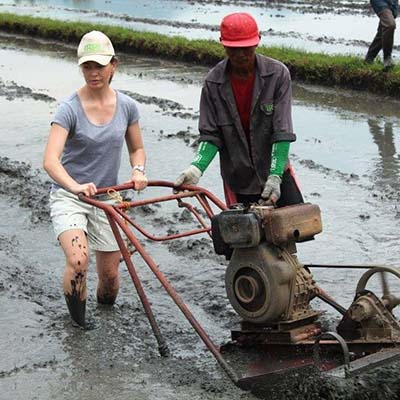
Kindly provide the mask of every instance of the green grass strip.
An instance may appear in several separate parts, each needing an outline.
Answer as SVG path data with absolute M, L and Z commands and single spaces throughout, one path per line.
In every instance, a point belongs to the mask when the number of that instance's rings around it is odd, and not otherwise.
M 80 39 L 84 33 L 94 29 L 102 31 L 111 39 L 117 52 L 133 53 L 194 63 L 209 66 L 214 65 L 225 56 L 224 49 L 218 42 L 210 40 L 190 40 L 183 37 L 162 35 L 157 33 L 135 31 L 127 28 L 82 22 L 72 22 L 25 16 L 21 16 L 9 13 L 0 13 L 0 30 L 5 32 L 43 38 L 53 39 L 78 45 Z M 377 62 L 371 65 L 366 65 L 360 57 L 335 55 L 329 55 L 322 53 L 314 53 L 282 47 L 271 47 L 259 46 L 258 53 L 280 60 L 288 66 L 293 79 L 309 83 L 363 90 L 400 98 L 400 65 L 396 65 L 391 71 L 384 72 L 381 62 Z

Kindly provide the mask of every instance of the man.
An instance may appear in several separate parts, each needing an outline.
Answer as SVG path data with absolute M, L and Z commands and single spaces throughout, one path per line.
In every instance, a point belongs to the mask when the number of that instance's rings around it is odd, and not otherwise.
M 218 151 L 227 206 L 235 203 L 248 204 L 261 201 L 265 204 L 281 206 L 299 203 L 303 200 L 288 159 L 290 142 L 297 140 L 292 127 L 291 104 L 292 98 L 290 73 L 281 62 L 255 53 L 260 37 L 256 21 L 248 13 L 234 13 L 227 16 L 222 20 L 220 30 L 221 35 L 220 40 L 226 51 L 227 58 L 220 62 L 207 74 L 201 94 L 199 127 L 200 135 L 200 144 L 195 158 L 189 167 L 183 171 L 175 182 L 175 186 L 186 184 L 196 184 Z
M 369 47 L 365 60 L 366 63 L 372 63 L 382 48 L 383 51 L 384 69 L 387 70 L 393 67 L 392 53 L 394 36 L 396 25 L 395 18 L 397 17 L 398 9 L 398 0 L 370 0 L 370 3 L 374 11 L 379 18 L 379 23 L 376 35 Z

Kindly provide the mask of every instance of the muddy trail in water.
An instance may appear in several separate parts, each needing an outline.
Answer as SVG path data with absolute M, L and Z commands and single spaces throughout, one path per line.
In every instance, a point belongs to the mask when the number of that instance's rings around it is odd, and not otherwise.
M 220 1 L 207 1 L 165 0 L 153 2 L 150 8 L 147 2 L 141 0 L 134 3 L 128 3 L 118 0 L 104 2 L 99 0 L 84 1 L 58 0 L 52 2 L 40 1 L 33 2 L 27 1 L 4 0 L 0 4 L 0 11 L 5 11 L 22 14 L 39 15 L 45 17 L 96 22 L 128 27 L 137 30 L 158 32 L 163 34 L 183 36 L 189 38 L 199 38 L 219 40 L 219 25 L 223 16 L 229 12 L 242 11 L 250 12 L 258 21 L 262 38 L 261 43 L 267 45 L 292 47 L 314 52 L 354 54 L 364 56 L 376 30 L 377 19 L 367 1 L 314 1 L 310 0 L 300 1 L 291 0 L 266 2 L 260 1 L 251 2 L 234 0 Z M 398 57 L 399 47 L 396 33 L 394 44 L 394 56 Z M 165 14 L 165 8 L 170 11 Z
M 397 377 L 398 365 L 388 366 L 363 377 L 343 382 L 328 381 L 317 377 L 289 376 L 289 382 L 273 387 L 255 387 L 253 393 L 243 392 L 232 384 L 138 256 L 132 256 L 161 329 L 171 351 L 171 357 L 161 359 L 150 327 L 126 268 L 121 264 L 121 290 L 114 308 L 98 307 L 95 297 L 96 275 L 92 260 L 88 280 L 88 315 L 90 330 L 84 331 L 72 327 L 61 291 L 63 256 L 50 227 L 47 200 L 50 183 L 40 167 L 50 119 L 58 102 L 83 82 L 74 61 L 73 50 L 67 47 L 42 44 L 41 49 L 7 38 L 1 40 L 0 55 L 9 62 L 0 66 L 0 104 L 3 120 L 0 136 L 0 204 L 2 211 L 0 226 L 0 349 L 3 356 L 0 362 L 0 399 L 59 399 L 76 398 L 88 400 L 108 397 L 118 399 L 249 399 L 395 399 L 399 397 L 400 387 Z M 292 159 L 301 181 L 306 199 L 319 204 L 323 212 L 324 233 L 313 242 L 299 247 L 299 255 L 304 262 L 365 262 L 396 263 L 398 257 L 399 189 L 398 131 L 397 102 L 350 92 L 296 85 L 294 117 L 298 140 L 292 147 Z M 129 93 L 138 103 L 146 148 L 149 156 L 147 169 L 150 179 L 172 180 L 191 161 L 196 140 L 200 84 L 206 70 L 186 65 L 122 55 L 120 69 L 115 77 L 115 87 Z M 147 250 L 216 344 L 229 341 L 230 331 L 239 321 L 226 297 L 224 284 L 225 258 L 215 255 L 210 240 L 206 235 L 157 244 L 141 238 Z M 151 233 L 160 234 L 197 226 L 187 214 L 175 206 L 152 205 L 134 211 L 134 218 Z M 359 274 L 351 272 L 342 276 L 326 271 L 316 271 L 317 281 L 344 305 L 351 302 Z M 222 198 L 217 160 L 202 179 L 202 184 Z M 326 324 L 333 325 L 338 319 L 337 313 L 327 309 Z M 121 182 L 129 170 L 128 159 L 124 158 L 121 170 Z M 137 198 L 153 196 L 149 188 Z
M 11 237 L 2 229 L 0 240 L 0 300 L 2 306 L 3 345 L 12 346 L 12 357 L 5 348 L 2 353 L 7 355 L 1 364 L 0 385 L 5 399 L 29 398 L 33 399 L 68 398 L 79 392 L 79 399 L 96 399 L 105 393 L 115 398 L 128 399 L 135 392 L 135 399 L 188 399 L 254 399 L 397 399 L 400 394 L 398 375 L 399 364 L 394 364 L 346 381 L 329 380 L 310 374 L 293 374 L 275 384 L 256 385 L 250 394 L 235 388 L 215 363 L 198 338 L 179 314 L 160 286 L 143 268 L 139 271 L 145 288 L 150 298 L 163 334 L 173 355 L 168 358 L 160 357 L 152 332 L 128 275 L 121 265 L 122 289 L 117 304 L 112 308 L 96 305 L 94 293 L 95 274 L 89 275 L 88 330 L 84 331 L 72 326 L 59 288 L 57 275 L 61 273 L 61 257 L 55 253 L 49 260 L 50 254 L 60 250 L 55 248 L 49 252 L 49 217 L 46 203 L 48 182 L 42 181 L 28 165 L 2 158 L 0 162 L 0 204 L 12 210 L 4 226 L 9 229 L 13 225 Z M 221 343 L 228 340 L 227 332 L 239 322 L 224 294 L 224 261 L 215 255 L 209 238 L 174 241 L 164 245 L 156 254 L 168 278 L 214 339 Z M 184 212 L 178 211 L 166 217 L 158 206 L 142 207 L 134 212 L 135 220 L 157 229 L 175 231 L 176 226 L 182 227 L 191 220 Z M 19 195 L 13 197 L 14 206 L 7 205 L 9 189 Z M 146 248 L 152 255 L 152 243 L 146 243 Z M 55 271 L 51 271 L 56 262 L 60 263 Z M 332 324 L 334 319 L 329 318 L 325 323 Z M 182 260 L 177 269 L 176 260 Z M 13 318 L 19 319 L 19 326 Z

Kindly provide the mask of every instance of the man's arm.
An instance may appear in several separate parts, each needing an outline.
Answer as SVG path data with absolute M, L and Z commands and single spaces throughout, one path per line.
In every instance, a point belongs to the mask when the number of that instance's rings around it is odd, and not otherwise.
M 201 141 L 195 157 L 190 166 L 183 171 L 181 173 L 175 181 L 175 186 L 179 186 L 183 184 L 197 184 L 204 172 L 216 155 L 221 144 L 221 140 L 219 136 L 219 128 L 216 121 L 216 112 L 208 90 L 207 83 L 204 84 L 202 91 L 200 101 L 200 118 L 199 123 L 200 139 Z

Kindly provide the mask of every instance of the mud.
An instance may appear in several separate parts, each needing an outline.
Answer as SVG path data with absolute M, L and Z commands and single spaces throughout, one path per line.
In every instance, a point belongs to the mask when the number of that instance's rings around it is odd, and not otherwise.
M 46 180 L 39 176 L 40 170 L 33 170 L 31 166 L 22 161 L 12 161 L 6 157 L 0 157 L 0 194 L 12 196 L 13 202 L 22 207 L 29 208 L 31 213 L 30 219 L 33 223 L 50 222 L 48 202 L 48 192 L 46 189 L 51 186 L 51 182 Z
M 339 14 L 344 13 L 366 13 L 370 12 L 370 6 L 363 2 L 323 1 L 318 1 L 318 3 L 311 1 L 302 1 L 302 2 L 287 0 L 283 1 L 276 0 L 268 2 L 267 9 L 278 10 L 286 9 L 302 13 L 316 13 L 314 14 L 330 13 L 334 12 Z M 199 0 L 201 1 L 195 1 L 179 0 L 183 8 L 187 5 L 193 6 L 200 5 L 205 6 L 209 5 L 218 6 L 233 6 L 239 8 L 244 7 L 248 7 L 248 3 L 244 1 L 233 0 L 211 1 Z M 149 22 L 149 21 L 153 22 L 154 20 L 144 18 L 141 19 L 132 17 L 131 15 L 126 14 L 119 17 L 128 21 Z M 264 8 L 266 5 L 264 1 L 256 1 L 252 2 L 252 7 L 257 7 Z M 170 24 L 173 26 L 187 26 L 185 23 L 177 21 Z M 98 16 L 110 16 L 110 14 L 106 12 L 97 13 Z M 79 9 L 79 12 L 84 13 L 89 13 L 90 11 L 86 9 Z M 160 24 L 164 23 L 164 20 L 156 20 Z M 208 30 L 213 26 L 205 26 Z M 72 7 L 67 10 L 75 10 Z
M 368 47 L 370 42 L 366 40 L 337 38 L 328 34 L 324 34 L 320 35 L 301 33 L 294 31 L 282 31 L 271 28 L 267 30 L 260 30 L 260 34 L 270 42 L 274 40 L 274 38 L 303 40 L 309 43 L 322 43 L 326 45 L 339 45 L 349 47 Z M 98 12 L 94 15 L 99 18 L 115 19 L 118 18 L 125 22 L 142 23 L 146 25 L 159 26 L 164 26 L 176 28 L 183 28 L 189 30 L 201 30 L 218 33 L 219 31 L 219 24 L 214 25 L 195 22 L 185 22 L 146 18 L 136 18 L 130 15 L 124 14 L 115 14 L 104 12 Z M 337 2 L 335 5 L 329 4 L 328 8 L 326 3 L 323 5 L 319 4 L 315 7 L 309 5 L 309 4 L 299 7 L 284 5 L 284 8 L 301 14 L 310 13 L 317 14 L 324 14 L 328 12 L 339 14 L 352 15 L 354 12 L 364 14 L 369 11 L 369 7 L 365 4 L 359 9 L 356 4 L 352 7 L 347 7 Z M 400 46 L 395 44 L 393 48 L 395 51 L 400 49 Z M 79 10 L 79 13 L 91 13 L 87 10 Z M 285 16 L 277 14 L 274 18 L 285 18 Z M 253 3 L 253 6 L 257 6 L 257 3 Z M 74 11 L 72 8 L 67 11 Z M 261 2 L 258 6 L 262 6 Z
M 306 399 L 325 399 L 340 400 L 355 399 L 359 400 L 363 399 L 389 399 L 393 400 L 398 398 L 400 394 L 400 388 L 396 375 L 400 364 L 395 364 L 386 368 L 365 374 L 361 377 L 355 379 L 344 384 L 338 382 L 321 379 L 313 377 L 307 381 L 303 379 L 295 379 L 295 383 Z M 296 393 L 290 390 L 285 390 L 283 393 L 284 398 L 291 400 L 297 398 Z
M 181 0 L 168 2 L 169 13 L 165 14 L 166 1 L 154 1 L 151 8 L 143 1 L 135 2 L 134 6 L 118 0 L 107 2 L 97 0 L 78 2 L 63 0 L 56 0 L 50 5 L 44 1 L 33 2 L 8 0 L 0 3 L 0 10 L 26 14 L 38 14 L 55 18 L 91 21 L 129 27 L 137 30 L 154 31 L 169 35 L 178 35 L 192 38 L 219 39 L 218 29 L 220 21 L 225 13 L 242 9 L 252 13 L 259 22 L 263 44 L 301 48 L 305 50 L 333 53 L 347 53 L 364 55 L 370 42 L 374 36 L 377 26 L 377 19 L 368 3 L 364 1 L 290 1 L 249 2 L 243 1 L 191 1 Z M 399 48 L 395 39 L 395 55 L 398 56 Z
M 38 101 L 51 102 L 55 102 L 56 99 L 45 94 L 32 91 L 32 89 L 30 88 L 18 85 L 14 82 L 6 83 L 0 80 L 0 96 L 5 97 L 7 101 L 11 101 L 17 98 L 31 98 Z
M 232 395 L 232 389 L 238 398 L 249 398 L 247 394 L 235 390 L 211 363 L 207 362 L 208 372 L 196 365 L 199 361 L 198 357 L 208 358 L 199 348 L 197 339 L 192 335 L 191 330 L 162 313 L 158 315 L 164 334 L 169 340 L 175 354 L 171 359 L 159 359 L 149 327 L 138 302 L 128 298 L 133 294 L 132 287 L 126 299 L 126 287 L 122 302 L 112 309 L 93 308 L 95 301 L 93 291 L 89 298 L 92 307 L 89 324 L 92 329 L 86 335 L 83 346 L 101 346 L 107 354 L 107 360 L 103 360 L 100 369 L 101 373 L 110 376 L 117 367 L 132 375 L 132 386 L 141 388 L 154 385 L 172 385 L 185 393 L 182 398 L 192 391 L 202 394 L 200 398 L 221 398 Z M 238 320 L 225 298 L 223 284 L 224 262 L 214 255 L 209 239 L 204 238 L 170 242 L 166 245 L 172 256 L 186 261 L 182 265 L 186 272 L 174 271 L 171 277 L 180 294 L 188 297 L 195 308 L 200 307 L 207 316 L 217 321 L 221 328 L 228 330 Z M 75 347 L 80 332 L 72 328 L 62 300 L 54 283 L 49 282 L 43 286 L 43 272 L 39 273 L 40 265 L 29 265 L 15 253 L 22 243 L 18 242 L 16 236 L 10 238 L 2 236 L 0 251 L 6 255 L 9 262 L 0 266 L 1 292 L 11 297 L 33 301 L 41 308 L 35 311 L 45 333 L 40 333 L 39 337 L 46 335 L 51 342 L 67 333 L 67 345 Z M 252 393 L 258 398 L 345 399 L 378 399 L 382 398 L 395 399 L 400 390 L 397 378 L 398 366 L 391 366 L 369 376 L 344 383 L 329 381 L 308 375 L 306 380 L 298 377 L 285 385 L 273 386 L 255 386 Z M 43 198 L 47 195 L 47 184 L 38 177 L 39 171 L 34 171 L 26 164 L 3 159 L 0 182 L 26 190 L 20 193 L 23 214 L 29 211 L 34 215 L 41 215 Z M 24 364 L 0 371 L 0 379 L 17 379 L 24 373 L 37 375 L 40 370 L 52 371 L 56 377 L 64 368 L 56 352 L 55 359 Z M 186 224 L 191 220 L 185 212 L 172 214 L 170 219 L 161 222 L 160 207 L 141 207 L 136 215 L 145 217 L 147 225 L 172 227 L 179 223 Z M 83 358 L 78 365 L 71 367 L 77 371 L 83 369 L 84 376 L 93 379 L 93 375 L 98 373 L 97 368 L 90 367 L 91 360 L 95 361 L 96 355 Z M 193 265 L 201 260 L 200 276 L 195 285 L 188 286 L 188 279 L 193 281 L 193 275 L 187 275 L 187 265 Z M 98 392 L 93 386 L 82 385 L 81 390 L 93 399 Z M 140 379 L 144 371 L 162 371 L 162 378 L 153 382 L 150 372 Z M 73 385 L 62 394 L 56 394 L 62 398 L 75 390 Z M 144 278 L 144 282 L 151 292 L 154 287 L 150 280 Z M 43 230 L 49 218 L 40 218 Z M 109 342 L 106 334 L 112 330 L 114 338 Z M 194 355 L 197 361 L 190 367 L 188 363 Z M 329 170 L 319 169 L 322 174 L 329 175 Z M 133 354 L 136 361 L 132 364 L 129 360 Z M 315 168 L 309 163 L 305 163 L 308 168 Z M 218 380 L 208 373 L 217 374 Z M 32 187 L 40 187 L 36 192 Z M 101 343 L 96 340 L 102 336 Z M 11 287 L 6 282 L 12 282 Z M 178 356 L 183 351 L 184 356 Z
M 3 210 L 0 225 L 0 349 L 0 399 L 66 399 L 79 397 L 86 400 L 102 398 L 129 399 L 211 399 L 395 399 L 399 397 L 398 364 L 343 383 L 310 374 L 290 377 L 285 385 L 259 385 L 250 393 L 241 391 L 231 383 L 136 253 L 132 257 L 161 330 L 171 351 L 169 359 L 160 357 L 152 332 L 126 268 L 121 264 L 121 289 L 115 305 L 111 308 L 97 305 L 95 268 L 92 257 L 89 268 L 87 310 L 91 331 L 73 328 L 64 300 L 61 282 L 64 264 L 63 254 L 55 239 L 50 225 L 47 200 L 50 183 L 41 168 L 41 159 L 50 119 L 57 103 L 82 83 L 71 48 L 42 42 L 0 37 L 0 55 L 12 68 L 2 64 L 0 71 L 0 106 L 4 111 L 0 137 L 0 206 Z M 400 179 L 398 102 L 353 92 L 295 84 L 294 121 L 298 140 L 291 148 L 291 158 L 300 180 L 305 198 L 320 205 L 323 217 L 324 231 L 315 241 L 298 246 L 299 258 L 306 263 L 365 263 L 396 264 L 398 260 L 399 194 Z M 149 158 L 147 168 L 150 179 L 173 180 L 192 160 L 196 135 L 200 85 L 207 69 L 120 54 L 121 64 L 113 82 L 116 88 L 129 92 L 138 102 L 145 144 Z M 224 285 L 225 258 L 214 255 L 211 240 L 205 235 L 157 244 L 141 237 L 146 249 L 217 345 L 228 342 L 231 329 L 239 322 L 226 297 Z M 135 220 L 151 233 L 160 235 L 198 226 L 186 212 L 173 205 L 148 205 L 132 211 Z M 352 269 L 341 274 L 333 270 L 314 270 L 318 283 L 343 305 L 348 306 L 361 273 Z M 201 179 L 201 184 L 222 198 L 217 159 Z M 328 326 L 334 326 L 338 319 L 337 313 L 318 302 L 315 306 L 328 309 L 323 322 Z M 158 189 L 147 189 L 144 193 L 134 194 L 137 198 L 150 197 L 164 192 Z M 126 156 L 122 161 L 121 182 L 130 170 Z M 393 290 L 399 294 L 399 281 L 392 281 Z M 190 3 L 178 2 L 184 8 Z M 371 282 L 372 289 L 380 284 Z
M 324 34 L 324 35 L 301 34 L 295 31 L 284 32 L 271 28 L 267 30 L 260 30 L 260 34 L 271 41 L 275 38 L 301 39 L 310 43 L 314 42 L 332 45 L 342 45 L 356 47 L 368 47 L 370 43 L 364 40 L 347 40 Z M 95 17 L 102 18 L 113 19 L 118 18 L 125 22 L 142 23 L 146 25 L 159 26 L 164 26 L 176 28 L 182 28 L 190 30 L 201 30 L 218 33 L 219 29 L 218 23 L 214 25 L 195 22 L 189 22 L 171 21 L 159 19 L 143 18 L 136 18 L 130 15 L 124 14 L 115 14 L 104 12 L 96 12 Z M 327 8 L 326 5 L 319 8 L 308 5 L 301 7 L 293 7 L 285 5 L 285 9 L 291 10 L 302 14 L 306 13 L 321 14 L 328 12 L 334 12 L 337 14 L 353 14 L 354 11 L 364 13 L 367 7 L 363 7 L 363 11 L 352 8 L 341 7 L 339 12 L 337 7 L 331 7 Z M 91 13 L 87 10 L 78 10 L 79 14 Z M 399 45 L 394 45 L 395 50 L 399 49 Z M 76 10 L 71 9 L 67 10 L 72 12 Z M 275 17 L 280 18 L 278 13 Z M 281 18 L 286 18 L 283 14 Z M 253 3 L 254 7 L 258 4 Z
M 163 113 L 163 115 L 167 115 L 184 119 L 198 119 L 198 113 L 196 114 L 187 110 L 186 110 L 184 106 L 176 102 L 166 99 L 158 98 L 154 96 L 145 96 L 137 93 L 133 93 L 128 91 L 123 91 L 123 92 L 142 104 L 153 104 L 157 106 Z M 183 132 L 177 135 L 181 137 L 184 136 L 185 132 Z M 171 77 L 173 81 L 175 77 Z M 158 112 L 157 110 L 154 112 Z
M 324 0 L 316 2 L 311 0 L 298 2 L 298 0 L 286 0 L 282 1 L 278 0 L 268 1 L 268 7 L 276 7 L 282 9 L 293 9 L 302 13 L 327 12 L 343 13 L 348 12 L 352 13 L 357 12 L 365 12 L 369 10 L 369 6 L 365 2 L 359 1 L 352 1 L 348 2 L 340 1 L 334 1 Z M 228 0 L 218 0 L 209 2 L 204 0 L 198 1 L 190 1 L 191 4 L 197 3 L 202 4 L 208 4 L 208 3 L 220 5 L 232 5 L 238 7 L 242 7 L 247 5 L 246 1 Z M 265 2 L 261 1 L 252 2 L 254 6 L 265 7 Z

